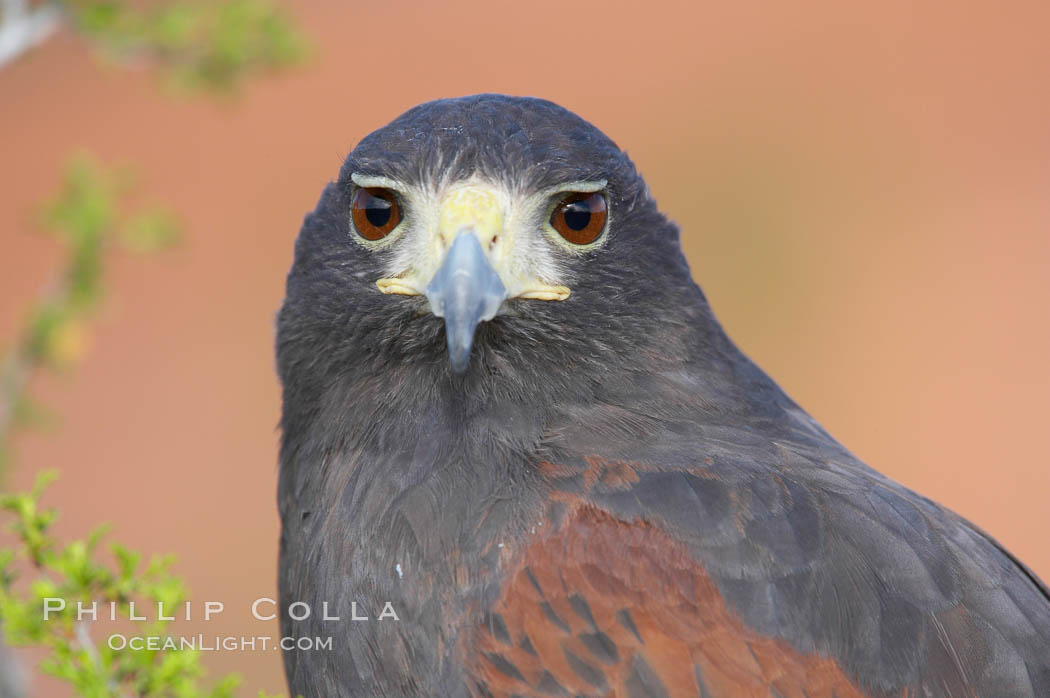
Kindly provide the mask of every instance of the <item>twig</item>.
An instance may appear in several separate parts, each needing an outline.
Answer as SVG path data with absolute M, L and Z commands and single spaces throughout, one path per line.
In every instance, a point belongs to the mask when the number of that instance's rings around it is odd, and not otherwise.
M 62 20 L 63 13 L 57 6 L 47 3 L 31 10 L 25 0 L 3 0 L 1 5 L 2 11 L 0 18 L 0 68 L 47 38 L 56 30 Z
M 0 455 L 5 454 L 8 450 L 20 403 L 23 400 L 27 384 L 33 373 L 43 361 L 43 357 L 33 351 L 31 344 L 34 339 L 33 333 L 27 330 L 7 352 L 0 367 Z M 72 293 L 68 280 L 68 271 L 64 270 L 59 283 L 53 285 L 51 290 L 44 293 L 36 307 L 67 307 L 70 303 Z M 0 477 L 4 474 L 0 468 Z
M 12 348 L 4 358 L 3 364 L 0 368 L 0 451 L 8 444 L 13 425 L 17 403 L 23 393 L 31 371 L 32 362 L 25 350 L 21 345 Z

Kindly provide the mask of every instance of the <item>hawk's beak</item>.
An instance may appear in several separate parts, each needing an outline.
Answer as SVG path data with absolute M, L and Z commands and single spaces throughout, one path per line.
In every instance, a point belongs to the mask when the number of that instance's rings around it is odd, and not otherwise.
M 440 209 L 436 241 L 446 252 L 440 266 L 428 282 L 424 291 L 434 315 L 444 318 L 449 356 L 453 372 L 463 372 L 468 364 L 474 335 L 477 325 L 494 317 L 509 294 L 495 266 L 503 255 L 504 246 L 499 244 L 504 229 L 504 206 L 497 193 L 486 188 L 469 186 L 453 190 L 443 199 Z
M 446 338 L 452 370 L 458 373 L 464 371 L 468 364 L 475 330 L 479 322 L 493 319 L 508 294 L 502 280 L 485 255 L 478 237 L 471 229 L 465 229 L 456 236 L 441 266 L 427 285 L 424 291 L 434 315 L 445 319 Z

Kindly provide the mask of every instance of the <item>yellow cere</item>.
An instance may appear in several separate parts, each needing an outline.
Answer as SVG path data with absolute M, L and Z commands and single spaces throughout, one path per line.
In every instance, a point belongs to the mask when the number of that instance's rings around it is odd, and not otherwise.
M 470 227 L 476 234 L 484 247 L 490 245 L 503 229 L 504 217 L 503 205 L 497 193 L 491 190 L 474 186 L 466 186 L 455 189 L 447 194 L 441 205 L 438 230 L 446 246 L 450 245 L 459 232 Z

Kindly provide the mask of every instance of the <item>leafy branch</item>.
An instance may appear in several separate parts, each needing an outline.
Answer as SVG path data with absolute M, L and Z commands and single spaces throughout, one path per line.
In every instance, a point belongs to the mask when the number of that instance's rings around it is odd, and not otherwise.
M 104 53 L 125 64 L 135 61 L 159 68 L 178 86 L 230 93 L 244 77 L 256 72 L 269 72 L 301 62 L 307 53 L 308 42 L 280 8 L 266 0 L 166 0 L 162 2 L 121 2 L 117 0 L 51 0 L 33 7 L 25 0 L 0 0 L 0 66 L 35 46 L 63 23 L 69 24 Z
M 32 401 L 27 390 L 31 378 L 42 369 L 66 369 L 82 355 L 86 337 L 85 321 L 104 292 L 103 276 L 105 251 L 115 246 L 135 251 L 150 252 L 171 246 L 178 238 L 178 225 L 173 215 L 159 206 L 129 210 L 128 200 L 134 191 L 132 174 L 126 170 L 104 167 L 86 154 L 73 158 L 67 167 L 59 193 L 43 207 L 40 218 L 45 230 L 63 246 L 63 267 L 31 306 L 22 332 L 0 361 L 0 475 L 11 458 L 11 438 L 17 428 L 46 420 L 46 412 Z
M 111 561 L 100 561 L 107 528 L 98 527 L 85 538 L 61 543 L 50 531 L 59 514 L 53 508 L 42 508 L 39 498 L 57 475 L 51 470 L 40 475 L 29 493 L 0 495 L 0 509 L 13 517 L 8 529 L 15 543 L 0 549 L 0 612 L 8 644 L 42 646 L 49 651 L 39 668 L 46 674 L 68 682 L 80 695 L 92 698 L 114 698 L 127 696 L 187 698 L 230 698 L 241 679 L 233 674 L 219 679 L 210 686 L 204 686 L 199 651 L 177 647 L 162 650 L 134 649 L 130 642 L 116 650 L 108 643 L 96 644 L 90 634 L 90 623 L 77 619 L 77 603 L 107 610 L 113 604 L 118 618 L 128 621 L 134 614 L 132 602 L 140 608 L 176 609 L 188 596 L 184 581 L 171 572 L 172 556 L 163 556 L 144 561 L 141 555 L 113 542 L 109 546 Z M 144 626 L 143 636 L 164 637 L 170 622 L 159 615 Z M 45 620 L 45 604 L 49 599 L 53 609 L 59 605 L 54 599 L 65 600 L 63 609 L 50 610 Z
M 235 87 L 238 81 L 252 72 L 276 70 L 300 62 L 306 54 L 306 41 L 279 8 L 261 0 L 179 1 L 142 6 L 109 0 L 63 0 L 63 4 L 78 30 L 106 52 L 122 60 L 139 58 L 158 64 L 178 86 L 225 91 Z

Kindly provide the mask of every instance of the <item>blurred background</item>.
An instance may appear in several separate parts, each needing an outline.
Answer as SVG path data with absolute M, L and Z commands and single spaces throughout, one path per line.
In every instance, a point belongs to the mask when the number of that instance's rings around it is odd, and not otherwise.
M 57 427 L 21 436 L 7 486 L 24 489 L 45 466 L 63 473 L 46 498 L 63 511 L 57 530 L 76 536 L 102 520 L 112 522 L 115 537 L 144 552 L 174 552 L 196 600 L 222 600 L 228 611 L 205 628 L 209 634 L 275 634 L 276 626 L 253 621 L 247 609 L 254 598 L 274 595 L 278 523 L 275 506 L 278 393 L 272 353 L 274 318 L 299 225 L 356 141 L 425 99 L 489 91 L 546 97 L 572 109 L 612 136 L 638 163 L 663 211 L 680 224 L 691 267 L 733 339 L 841 441 L 875 468 L 967 516 L 1050 579 L 1050 444 L 1046 423 L 1050 410 L 1050 4 L 1043 2 L 701 2 L 531 2 L 527 3 L 303 2 L 285 5 L 314 45 L 309 61 L 293 71 L 247 84 L 230 100 L 188 99 L 161 88 L 150 70 L 109 66 L 66 29 L 0 71 L 0 338 L 13 337 L 58 260 L 60 250 L 34 225 L 36 206 L 53 195 L 70 152 L 85 146 L 108 162 L 133 162 L 142 189 L 177 211 L 184 228 L 178 247 L 147 259 L 117 252 L 108 265 L 108 293 L 94 320 L 77 370 L 38 378 L 32 388 L 61 417 Z M 204 658 L 210 671 L 243 673 L 246 689 L 281 690 L 284 681 L 277 652 L 215 652 Z M 34 695 L 66 695 L 66 687 L 36 678 Z

